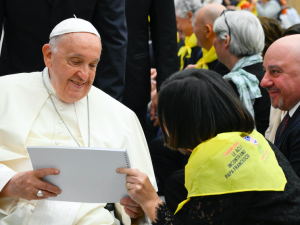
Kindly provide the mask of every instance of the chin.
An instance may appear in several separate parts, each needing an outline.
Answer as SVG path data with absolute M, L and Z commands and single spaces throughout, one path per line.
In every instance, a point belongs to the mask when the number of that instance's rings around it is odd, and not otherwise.
M 67 102 L 72 103 L 80 100 L 86 96 L 81 97 L 83 96 L 63 96 L 65 97 L 61 98 L 64 102 Z

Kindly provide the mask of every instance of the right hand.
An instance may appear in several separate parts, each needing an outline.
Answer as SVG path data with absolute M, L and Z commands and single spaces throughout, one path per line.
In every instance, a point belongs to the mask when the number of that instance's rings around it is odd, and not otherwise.
M 45 168 L 31 171 L 20 172 L 13 176 L 10 181 L 6 184 L 0 193 L 0 197 L 5 197 L 22 198 L 28 200 L 38 200 L 45 199 L 51 197 L 56 197 L 62 191 L 57 187 L 49 183 L 43 181 L 40 179 L 48 175 L 59 175 L 59 170 L 52 168 Z M 38 190 L 42 190 L 44 196 L 40 197 L 37 197 Z
M 196 68 L 197 65 L 195 64 L 190 64 L 184 69 L 187 69 Z

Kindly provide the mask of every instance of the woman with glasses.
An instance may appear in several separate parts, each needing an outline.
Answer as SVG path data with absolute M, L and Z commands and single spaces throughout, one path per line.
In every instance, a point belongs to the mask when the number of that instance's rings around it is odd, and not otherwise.
M 263 29 L 261 23 L 255 15 L 247 11 L 224 11 L 215 22 L 213 28 L 216 35 L 214 42 L 214 44 L 219 61 L 223 63 L 231 72 L 223 77 L 224 79 L 228 80 L 236 92 L 246 108 L 249 110 L 255 121 L 255 126 L 258 132 L 264 134 L 269 124 L 270 106 L 271 106 L 268 92 L 263 88 L 261 88 L 259 84 L 264 75 L 262 58 L 261 53 L 264 48 L 264 44 L 265 38 Z
M 182 224 L 194 224 L 255 225 L 260 224 L 269 225 L 300 224 L 300 181 L 286 159 L 274 145 L 267 142 L 261 134 L 254 130 L 254 122 L 250 113 L 240 101 L 228 83 L 218 74 L 212 71 L 199 69 L 191 69 L 178 72 L 169 78 L 163 85 L 160 91 L 158 106 L 158 114 L 165 142 L 168 146 L 183 153 L 191 155 L 185 169 L 185 186 L 175 187 L 186 191 L 187 199 L 183 199 L 176 212 L 180 210 L 186 203 L 190 201 L 191 207 L 186 221 L 180 221 L 159 198 L 146 175 L 136 169 L 120 168 L 116 172 L 126 174 L 126 187 L 131 198 L 121 199 L 120 203 L 125 207 L 125 211 L 132 217 L 138 217 L 145 212 L 153 224 L 171 225 Z

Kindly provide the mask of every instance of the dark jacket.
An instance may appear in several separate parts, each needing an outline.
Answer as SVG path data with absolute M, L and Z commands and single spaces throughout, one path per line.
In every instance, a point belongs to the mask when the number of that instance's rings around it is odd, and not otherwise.
M 157 89 L 159 90 L 162 83 L 164 81 L 177 70 L 177 56 L 176 25 L 174 4 L 174 0 L 125 0 L 126 10 L 126 16 L 128 31 L 128 44 L 127 53 L 126 72 L 124 96 L 122 103 L 132 109 L 145 106 L 150 102 L 150 62 L 149 45 L 148 14 L 150 17 L 150 27 L 152 39 L 153 52 L 157 71 Z
M 279 126 L 276 133 L 275 140 L 274 144 L 278 147 L 283 154 L 288 160 L 291 164 L 298 177 L 300 177 L 300 107 L 298 107 L 298 108 L 295 112 L 292 117 L 290 117 L 280 137 L 278 137 L 282 126 L 282 122 Z

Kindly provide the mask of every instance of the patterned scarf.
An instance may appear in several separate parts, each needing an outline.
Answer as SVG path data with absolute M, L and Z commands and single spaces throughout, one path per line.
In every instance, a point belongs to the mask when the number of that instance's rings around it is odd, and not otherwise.
M 250 56 L 244 57 L 239 60 L 231 71 L 231 72 L 224 76 L 223 78 L 226 80 L 231 80 L 236 86 L 239 93 L 239 97 L 242 102 L 250 112 L 254 119 L 254 112 L 253 105 L 256 97 L 257 98 L 262 97 L 259 87 L 259 81 L 256 76 L 252 74 L 247 72 L 243 69 L 241 68 L 251 65 L 262 62 L 262 60 L 261 53 Z

